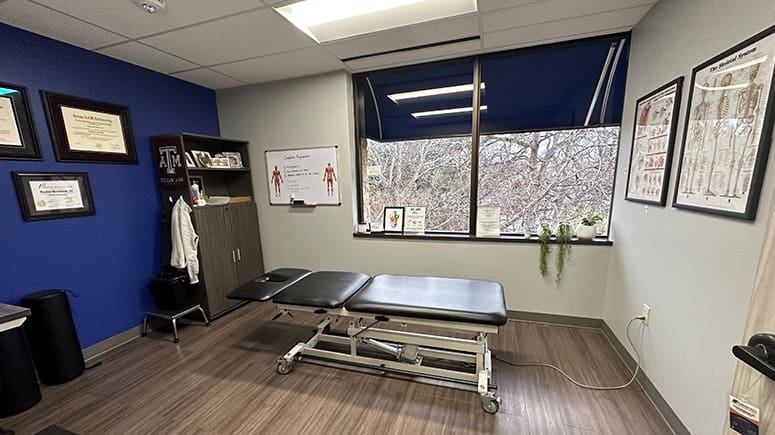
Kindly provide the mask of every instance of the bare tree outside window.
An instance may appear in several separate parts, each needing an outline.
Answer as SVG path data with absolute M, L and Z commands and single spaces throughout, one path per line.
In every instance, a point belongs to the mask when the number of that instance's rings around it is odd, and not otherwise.
M 585 215 L 600 214 L 605 220 L 599 227 L 606 233 L 611 203 L 619 133 L 619 126 L 550 131 L 481 135 L 479 150 L 479 206 L 501 207 L 501 232 L 506 233 L 532 233 L 544 222 L 555 228 L 560 222 L 569 222 L 574 228 Z M 363 194 L 365 218 L 370 222 L 381 220 L 384 206 L 427 206 L 427 230 L 432 231 L 468 232 L 469 227 L 470 178 L 471 170 L 471 138 L 466 136 L 390 142 L 367 141 L 365 153 L 367 157 Z
M 543 222 L 554 228 L 561 222 L 569 222 L 572 228 L 579 224 L 583 217 L 598 214 L 605 220 L 598 228 L 607 233 L 609 212 L 611 204 L 619 135 L 619 126 L 506 134 L 483 135 L 480 140 L 479 167 L 479 206 L 501 207 L 501 232 L 506 233 L 534 233 Z
M 469 225 L 470 187 L 472 141 L 470 136 L 461 137 L 439 138 L 390 142 L 380 142 L 369 139 L 366 144 L 366 168 L 363 193 L 365 218 L 369 222 L 381 221 L 384 207 L 395 206 L 426 206 L 426 228 L 430 231 L 456 231 L 467 232 Z

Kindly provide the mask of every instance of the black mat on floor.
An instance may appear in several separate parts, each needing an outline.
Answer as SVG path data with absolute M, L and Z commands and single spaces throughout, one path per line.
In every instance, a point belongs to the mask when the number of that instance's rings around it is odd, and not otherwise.
M 75 433 L 58 426 L 52 425 L 36 433 L 35 435 L 79 435 Z

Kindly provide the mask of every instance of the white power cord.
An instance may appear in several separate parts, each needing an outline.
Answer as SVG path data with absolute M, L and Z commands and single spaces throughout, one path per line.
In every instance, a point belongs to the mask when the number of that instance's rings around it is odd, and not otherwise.
M 515 363 L 496 357 L 494 359 L 516 367 L 545 367 L 550 368 L 558 372 L 574 384 L 582 388 L 594 390 L 616 390 L 629 387 L 635 380 L 639 371 L 641 359 L 640 352 L 634 345 L 630 336 L 630 328 L 632 323 L 636 320 L 644 321 L 645 319 L 642 315 L 631 318 L 627 325 L 626 332 L 627 339 L 630 346 L 636 354 L 636 368 L 630 380 L 625 384 L 617 386 L 592 386 L 580 383 L 572 378 L 563 370 L 551 364 L 539 363 Z M 643 335 L 641 326 L 640 346 L 642 346 Z

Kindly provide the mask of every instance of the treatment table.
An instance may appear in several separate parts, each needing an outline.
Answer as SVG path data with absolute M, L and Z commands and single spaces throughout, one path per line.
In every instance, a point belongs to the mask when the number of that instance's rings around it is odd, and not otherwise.
M 373 277 L 362 273 L 326 271 L 314 272 L 304 269 L 282 268 L 268 273 L 236 289 L 227 296 L 232 299 L 263 302 L 271 300 L 280 311 L 272 320 L 295 311 L 314 313 L 325 317 L 317 326 L 315 335 L 306 342 L 298 343 L 276 361 L 278 374 L 289 374 L 295 362 L 303 357 L 312 357 L 384 370 L 424 376 L 476 385 L 484 411 L 493 414 L 499 410 L 501 400 L 494 391 L 491 354 L 488 345 L 488 334 L 498 334 L 498 327 L 507 323 L 503 287 L 498 282 L 480 280 L 397 275 L 380 275 Z M 408 325 L 415 325 L 444 331 L 450 335 L 434 335 L 400 330 Z M 350 319 L 345 335 L 332 333 L 330 328 L 341 319 Z M 379 323 L 400 325 L 395 329 L 379 329 L 374 327 Z M 461 333 L 473 338 L 455 338 L 451 333 Z M 445 365 L 426 363 L 440 360 L 450 363 Z M 327 350 L 318 346 L 328 342 Z M 364 354 L 364 349 L 373 350 Z

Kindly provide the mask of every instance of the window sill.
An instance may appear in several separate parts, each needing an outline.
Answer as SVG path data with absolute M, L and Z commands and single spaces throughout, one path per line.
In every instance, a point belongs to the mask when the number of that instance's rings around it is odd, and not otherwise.
M 512 236 L 488 237 L 478 237 L 468 234 L 435 233 L 415 234 L 391 233 L 353 233 L 354 238 L 386 239 L 397 240 L 426 240 L 459 241 L 494 242 L 538 244 L 541 242 L 536 235 L 529 238 L 520 235 Z M 570 244 L 577 245 L 606 246 L 613 246 L 613 241 L 603 236 L 599 236 L 592 240 L 585 240 L 573 238 Z M 556 238 L 553 236 L 549 243 L 556 244 Z

